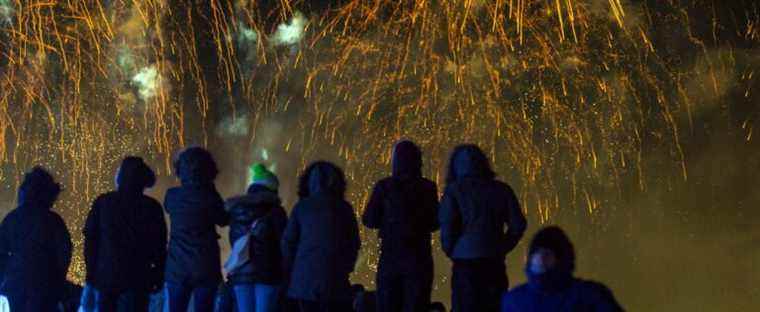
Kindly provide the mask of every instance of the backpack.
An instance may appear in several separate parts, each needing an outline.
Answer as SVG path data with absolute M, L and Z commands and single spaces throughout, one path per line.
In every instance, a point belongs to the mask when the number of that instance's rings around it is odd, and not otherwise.
M 226 275 L 234 274 L 252 261 L 251 255 L 256 242 L 262 238 L 266 236 L 269 227 L 265 224 L 269 216 L 265 216 L 255 219 L 246 233 L 235 241 L 232 247 L 231 253 L 224 265 L 224 271 Z

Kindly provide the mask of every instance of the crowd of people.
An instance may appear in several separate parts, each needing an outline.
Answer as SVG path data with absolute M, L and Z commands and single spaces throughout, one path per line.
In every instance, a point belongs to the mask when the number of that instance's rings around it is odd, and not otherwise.
M 531 240 L 525 271 L 529 281 L 510 290 L 504 260 L 522 238 L 528 224 L 515 194 L 508 184 L 497 180 L 486 155 L 475 145 L 457 146 L 450 156 L 442 199 L 436 183 L 422 176 L 423 153 L 412 141 L 399 141 L 393 148 L 391 175 L 376 183 L 360 221 L 346 197 L 346 180 L 340 167 L 322 160 L 309 165 L 299 177 L 298 200 L 288 216 L 280 201 L 278 177 L 262 165 L 256 165 L 246 193 L 224 201 L 213 184 L 219 170 L 210 152 L 200 147 L 190 147 L 180 152 L 173 166 L 181 185 L 168 189 L 163 204 L 143 193 L 157 182 L 154 172 L 140 157 L 125 157 L 116 173 L 115 190 L 95 198 L 83 228 L 86 281 L 77 310 L 82 311 L 203 311 L 394 312 L 447 311 L 443 304 L 430 302 L 434 275 L 431 240 L 438 230 L 443 251 L 452 261 L 452 312 L 509 311 L 623 311 L 607 286 L 574 277 L 575 255 L 571 241 L 559 227 L 545 227 Z M 73 251 L 70 234 L 61 217 L 51 209 L 62 188 L 48 171 L 37 166 L 25 175 L 18 191 L 18 206 L 0 223 L 0 293 L 7 298 L 11 311 L 64 311 L 73 284 L 65 281 Z M 360 252 L 359 221 L 366 227 L 379 230 L 380 255 L 375 292 L 349 282 Z M 221 263 L 218 227 L 229 226 L 230 257 Z

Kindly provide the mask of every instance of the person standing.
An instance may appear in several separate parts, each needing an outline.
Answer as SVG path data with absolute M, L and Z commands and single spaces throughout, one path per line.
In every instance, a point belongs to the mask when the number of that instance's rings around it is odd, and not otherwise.
M 573 274 L 575 267 L 575 253 L 573 245 L 563 230 L 555 226 L 550 226 L 539 231 L 534 237 L 530 245 L 525 270 L 529 282 L 513 289 L 504 296 L 502 303 L 502 312 L 547 312 L 556 311 L 579 312 L 583 311 L 602 312 L 619 312 L 623 311 L 610 290 L 604 284 L 575 278 Z
M 234 253 L 238 240 L 244 239 L 247 244 L 241 251 L 248 253 L 248 260 L 236 267 L 232 272 L 228 272 L 228 282 L 232 285 L 237 305 L 237 312 L 271 312 L 278 311 L 278 298 L 283 277 L 282 258 L 280 248 L 281 237 L 287 222 L 287 215 L 281 204 L 278 194 L 279 182 L 277 176 L 262 165 L 258 164 L 253 167 L 253 173 L 251 185 L 247 188 L 247 194 L 229 199 L 227 205 L 231 218 L 229 237 Z
M 72 244 L 69 232 L 62 218 L 51 210 L 61 190 L 60 186 L 46 170 L 40 167 L 35 167 L 25 175 L 18 192 L 18 206 L 5 217 L 0 225 L 0 270 L 2 274 L 2 285 L 0 285 L 0 292 L 7 297 L 11 312 L 44 312 L 57 311 L 57 304 L 61 300 L 72 255 Z
M 349 276 L 354 269 L 361 243 L 359 238 L 358 223 L 353 208 L 345 199 L 346 182 L 342 171 L 335 165 L 327 162 L 319 161 L 309 166 L 299 179 L 299 195 L 300 199 L 293 209 L 282 240 L 282 250 L 287 270 L 290 274 L 288 296 L 298 302 L 300 312 L 351 312 L 352 298 Z
M 375 186 L 362 218 L 364 225 L 373 229 L 379 229 L 379 237 L 381 241 L 381 253 L 377 275 L 377 312 L 417 312 L 426 311 L 430 304 L 433 278 L 433 263 L 431 243 L 431 233 L 438 230 L 438 196 L 436 184 L 422 176 L 422 154 L 418 146 L 412 142 L 404 140 L 394 145 L 392 157 L 392 175 L 379 181 Z
M 144 163 L 142 158 L 130 156 L 123 159 L 116 175 L 116 190 L 99 196 L 94 202 L 86 220 L 84 231 L 84 252 L 88 286 L 94 288 L 96 311 L 148 311 L 150 294 L 161 289 L 166 258 L 167 229 L 162 207 L 158 201 L 143 194 L 145 189 L 152 187 L 156 181 L 155 172 Z
M 526 228 L 526 221 L 514 192 L 507 184 L 497 180 L 486 156 L 478 146 L 469 144 L 456 147 L 450 157 L 445 189 L 440 208 L 441 242 L 443 250 L 453 263 L 452 275 L 452 301 L 453 311 L 462 312 L 480 312 L 499 311 L 501 294 L 508 289 L 505 261 L 506 255 L 518 244 Z
M 169 189 L 166 194 L 164 204 L 171 221 L 168 254 L 165 273 L 166 285 L 166 300 L 169 312 L 185 312 L 191 304 L 189 299 L 193 298 L 192 306 L 195 312 L 213 311 L 214 301 L 217 288 L 222 281 L 220 250 L 216 226 L 226 226 L 229 222 L 229 216 L 224 207 L 224 202 L 213 184 L 218 172 L 215 161 L 208 151 L 200 147 L 190 147 L 180 153 L 175 163 L 175 172 L 181 182 L 180 186 Z

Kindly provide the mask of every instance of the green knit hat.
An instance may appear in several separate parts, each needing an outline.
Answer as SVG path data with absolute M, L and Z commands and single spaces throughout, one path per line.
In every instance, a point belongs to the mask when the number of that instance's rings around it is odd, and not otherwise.
M 267 169 L 264 165 L 260 164 L 255 164 L 249 168 L 249 174 L 251 182 L 251 185 L 260 185 L 265 187 L 273 191 L 278 191 L 279 185 L 279 181 L 276 175 Z

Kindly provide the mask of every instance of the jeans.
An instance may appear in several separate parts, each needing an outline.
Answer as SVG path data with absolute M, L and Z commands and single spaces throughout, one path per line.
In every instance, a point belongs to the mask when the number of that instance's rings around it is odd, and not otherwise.
M 239 284 L 233 286 L 237 305 L 237 312 L 274 312 L 277 310 L 278 292 L 278 287 L 273 285 L 259 284 Z
M 506 273 L 506 269 L 503 258 L 497 258 L 489 259 L 480 259 L 454 260 L 453 268 L 452 289 L 452 295 L 453 311 L 458 312 L 496 312 L 500 311 L 500 300 L 501 296 L 508 288 L 508 281 Z
M 192 304 L 194 312 L 213 312 L 214 308 L 214 302 L 217 288 L 213 287 L 196 287 L 166 282 L 166 302 L 168 306 L 164 308 L 165 311 L 172 312 L 186 312 L 190 303 L 191 297 L 193 300 Z

